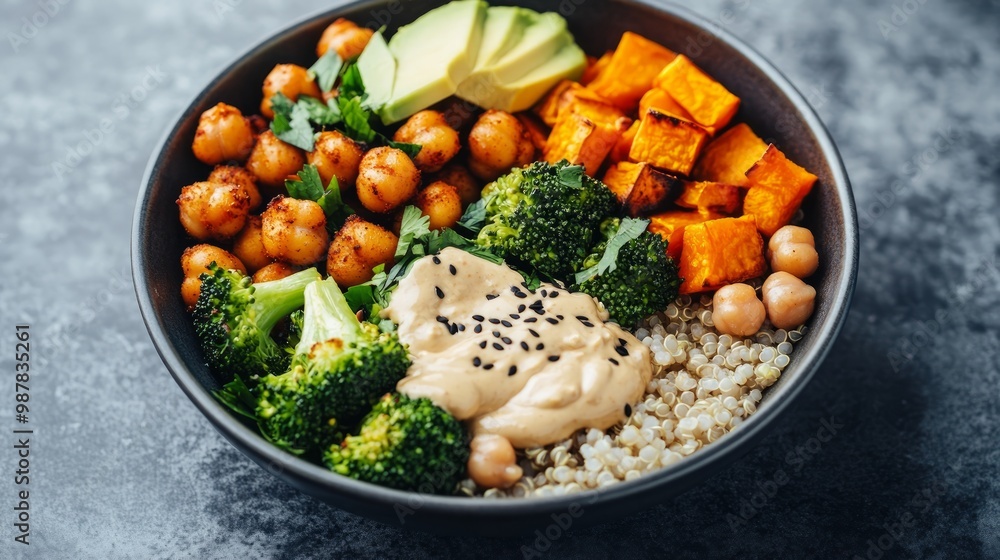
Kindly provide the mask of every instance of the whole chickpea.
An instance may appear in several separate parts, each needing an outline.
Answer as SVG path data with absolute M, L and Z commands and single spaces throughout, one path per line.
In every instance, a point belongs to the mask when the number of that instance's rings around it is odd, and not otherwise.
M 305 95 L 319 99 L 322 95 L 322 92 L 306 68 L 292 64 L 277 64 L 265 78 L 262 88 L 261 114 L 269 119 L 274 119 L 271 98 L 277 93 L 282 93 L 293 102 L 297 100 L 300 95 Z
M 414 162 L 421 172 L 435 172 L 439 170 L 458 153 L 461 147 L 458 132 L 449 126 L 443 115 L 439 111 L 425 110 L 412 115 L 394 134 L 393 141 L 420 144 L 422 149 L 414 158 Z
M 485 181 L 491 181 L 513 168 L 526 165 L 534 159 L 535 149 L 525 129 L 518 119 L 509 113 L 490 109 L 480 116 L 470 131 L 468 144 L 470 153 L 469 167 L 473 174 Z
M 437 181 L 429 185 L 420 191 L 415 200 L 415 205 L 420 209 L 422 213 L 430 218 L 429 229 L 438 230 L 454 226 L 462 215 L 462 202 L 455 187 L 441 181 Z
M 245 190 L 237 185 L 207 182 L 196 183 L 183 187 L 177 202 L 180 213 L 180 220 L 185 230 L 193 237 L 200 240 L 215 239 L 223 240 L 233 237 L 244 227 L 249 211 L 249 198 Z
M 469 476 L 478 486 L 486 488 L 508 488 L 517 482 L 523 474 L 521 467 L 516 464 L 516 452 L 509 440 L 502 436 L 490 434 L 475 435 L 470 444 L 471 452 L 467 464 Z
M 361 160 L 357 182 L 357 196 L 364 207 L 374 212 L 388 213 L 414 196 L 420 183 L 420 173 L 410 158 L 401 150 L 388 147 L 377 147 L 367 152 Z
M 256 179 L 252 173 L 243 167 L 223 165 L 220 165 L 215 167 L 208 177 L 209 182 L 234 184 L 243 188 L 247 193 L 251 210 L 256 208 L 262 203 L 262 198 L 256 183 Z
M 481 198 L 482 187 L 476 179 L 466 167 L 460 164 L 454 163 L 449 163 L 440 171 L 434 175 L 431 182 L 437 181 L 441 181 L 454 187 L 462 200 L 463 208 L 475 202 Z
M 254 283 L 262 283 L 281 279 L 291 275 L 298 271 L 298 268 L 292 266 L 286 263 L 280 262 L 274 262 L 261 268 L 254 273 L 252 279 Z
M 244 161 L 254 146 L 254 134 L 250 123 L 237 108 L 223 103 L 218 104 L 204 112 L 200 117 L 192 147 L 195 156 L 204 163 L 214 165 L 230 160 Z
M 262 224 L 261 235 L 264 248 L 268 257 L 296 265 L 309 265 L 322 259 L 326 251 L 329 238 L 326 228 L 326 217 L 322 208 L 314 201 L 278 196 L 270 202 L 261 217 Z
M 372 29 L 362 28 L 353 22 L 343 18 L 339 18 L 325 29 L 317 45 L 316 53 L 320 58 L 331 48 L 335 50 L 342 60 L 349 60 L 355 58 L 361 54 L 374 33 Z
M 798 278 L 787 272 L 780 271 L 771 274 L 765 281 L 762 288 L 763 301 L 769 319 L 775 327 L 783 329 L 791 329 L 804 324 L 814 311 L 816 292 L 814 288 L 806 284 Z
M 200 275 L 209 271 L 209 267 L 214 261 L 219 266 L 226 269 L 234 269 L 246 274 L 245 265 L 234 255 L 218 247 L 208 244 L 200 244 L 185 249 L 180 259 L 183 274 L 185 278 L 181 286 L 181 293 L 183 301 L 189 309 L 193 308 L 199 297 L 201 284 Z
M 757 297 L 755 289 L 749 285 L 741 283 L 726 285 L 715 292 L 713 299 L 712 319 L 719 333 L 742 337 L 753 336 L 760 328 L 766 316 L 765 305 Z
M 267 254 L 262 242 L 262 219 L 258 216 L 250 216 L 244 228 L 236 237 L 233 242 L 232 252 L 246 265 L 249 272 L 255 272 L 273 261 Z
M 269 130 L 261 134 L 246 163 L 246 167 L 257 179 L 262 184 L 269 187 L 283 187 L 286 178 L 297 173 L 304 165 L 306 160 L 302 150 L 279 139 Z
M 361 147 L 353 140 L 338 131 L 326 131 L 320 133 L 316 139 L 314 151 L 307 153 L 307 159 L 310 164 L 315 165 L 324 184 L 328 184 L 335 175 L 338 180 L 339 188 L 353 188 L 358 176 L 360 162 L 364 153 Z
M 776 231 L 769 241 L 768 246 L 768 254 L 772 271 L 777 272 L 781 271 L 789 273 L 801 279 L 808 277 L 817 270 L 819 263 L 819 257 L 815 247 L 814 237 L 809 229 L 791 225 L 786 225 Z
M 372 269 L 381 263 L 389 267 L 393 263 L 398 242 L 398 238 L 393 232 L 365 220 L 355 214 L 348 217 L 341 229 L 336 233 L 327 253 L 327 273 L 342 287 L 354 286 L 370 280 L 374 274 Z

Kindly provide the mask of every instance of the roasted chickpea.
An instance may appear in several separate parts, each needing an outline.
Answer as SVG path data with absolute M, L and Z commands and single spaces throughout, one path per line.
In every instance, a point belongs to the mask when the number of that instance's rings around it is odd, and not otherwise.
M 414 162 L 421 172 L 434 172 L 438 171 L 459 152 L 461 147 L 458 132 L 449 126 L 443 115 L 439 111 L 425 110 L 417 113 L 410 117 L 396 132 L 393 139 L 398 142 L 414 143 L 422 146 L 420 152 L 414 157 Z
M 388 147 L 377 147 L 367 152 L 361 160 L 357 182 L 357 196 L 364 207 L 374 212 L 387 213 L 399 206 L 414 196 L 420 183 L 420 173 L 410 158 L 400 150 Z
M 717 290 L 713 298 L 712 319 L 719 333 L 742 337 L 751 336 L 758 332 L 766 317 L 766 313 L 764 305 L 757 296 L 754 288 L 746 284 L 738 283 L 725 286 Z
M 232 252 L 246 265 L 248 271 L 252 273 L 269 264 L 273 261 L 266 253 L 261 236 L 262 222 L 260 216 L 250 216 L 244 228 L 236 237 L 233 242 Z
M 340 285 L 347 288 L 370 280 L 374 274 L 372 269 L 379 264 L 392 265 L 399 238 L 391 232 L 356 215 L 351 215 L 335 236 L 329 247 L 327 258 L 327 273 Z
M 262 223 L 261 235 L 264 248 L 268 257 L 297 265 L 308 265 L 323 259 L 329 239 L 326 227 L 326 218 L 323 209 L 314 201 L 278 196 L 270 202 L 261 217 Z
M 787 272 L 780 271 L 771 274 L 765 281 L 762 288 L 763 302 L 772 325 L 781 329 L 792 329 L 804 324 L 814 311 L 816 292 L 814 288 L 806 284 L 798 278 Z
M 342 60 L 350 60 L 360 55 L 373 35 L 373 30 L 360 27 L 353 22 L 343 18 L 339 18 L 325 29 L 317 45 L 317 56 L 322 57 L 330 48 L 334 49 Z
M 223 165 L 219 165 L 214 168 L 207 180 L 210 182 L 234 184 L 243 188 L 248 196 L 250 210 L 255 209 L 261 204 L 262 198 L 256 184 L 256 179 L 252 173 L 243 167 Z
M 237 108 L 223 103 L 218 104 L 204 112 L 200 117 L 192 147 L 195 156 L 204 163 L 214 165 L 230 160 L 244 161 L 254 146 L 254 134 L 250 123 Z
M 280 262 L 273 262 L 261 268 L 254 273 L 252 279 L 254 283 L 262 283 L 281 279 L 289 276 L 298 271 L 298 268 L 292 266 L 286 263 Z
M 302 167 L 306 161 L 302 150 L 280 140 L 269 130 L 260 135 L 245 166 L 257 179 L 262 184 L 269 187 L 281 187 L 288 176 L 296 174 Z
M 200 240 L 215 239 L 228 239 L 239 233 L 245 224 L 249 211 L 249 198 L 244 189 L 236 185 L 207 182 L 198 182 L 183 188 L 177 201 L 180 213 L 180 221 L 187 232 L 193 237 Z
M 491 181 L 517 167 L 525 166 L 534 159 L 535 149 L 526 131 L 518 119 L 509 113 L 496 110 L 489 110 L 482 115 L 473 126 L 469 136 L 469 167 L 473 174 L 485 181 Z
M 328 184 L 335 175 L 338 180 L 338 185 L 342 188 L 353 188 L 358 176 L 360 162 L 363 156 L 363 150 L 356 142 L 337 131 L 326 131 L 319 134 L 315 142 L 314 151 L 307 153 L 308 162 L 316 167 L 324 184 Z
M 420 209 L 422 213 L 430 218 L 429 228 L 439 230 L 453 226 L 462 217 L 462 206 L 461 199 L 454 186 L 438 181 L 426 187 L 419 192 L 415 200 L 415 205 Z
M 219 266 L 226 269 L 234 269 L 246 274 L 246 269 L 243 263 L 234 255 L 218 247 L 207 244 L 201 244 L 186 248 L 181 257 L 182 272 L 185 277 L 181 287 L 182 299 L 189 308 L 193 308 L 200 294 L 200 275 L 209 271 L 209 266 L 214 262 Z
M 772 270 L 776 272 L 781 271 L 787 272 L 801 279 L 811 276 L 817 269 L 819 264 L 819 257 L 815 247 L 814 237 L 809 229 L 791 225 L 786 225 L 776 231 L 769 241 L 768 246 L 768 254 Z
M 454 187 L 458 193 L 462 201 L 463 207 L 467 206 L 475 202 L 481 198 L 482 187 L 465 166 L 455 163 L 450 163 L 433 177 L 433 181 L 441 181 Z
M 502 436 L 490 434 L 475 435 L 470 444 L 470 454 L 467 464 L 468 474 L 476 484 L 484 488 L 508 488 L 517 482 L 523 474 L 521 467 L 517 465 L 515 451 L 509 440 Z
M 292 64 L 277 64 L 266 77 L 262 87 L 263 97 L 260 108 L 261 114 L 269 119 L 274 119 L 271 97 L 280 92 L 292 101 L 296 101 L 301 94 L 320 99 L 322 92 L 306 68 Z

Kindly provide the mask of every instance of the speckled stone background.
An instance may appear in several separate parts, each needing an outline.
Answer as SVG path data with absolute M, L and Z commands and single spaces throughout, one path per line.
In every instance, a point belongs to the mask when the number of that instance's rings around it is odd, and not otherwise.
M 810 96 L 841 149 L 853 182 L 862 220 L 861 270 L 853 310 L 834 351 L 796 407 L 759 446 L 709 482 L 640 515 L 562 536 L 543 555 L 553 557 L 1000 558 L 1000 289 L 1000 184 L 1000 2 L 965 0 L 846 0 L 820 3 L 803 0 L 711 0 L 691 7 L 715 21 L 726 7 L 737 14 L 726 27 L 766 55 Z M 407 533 L 356 517 L 299 494 L 260 469 L 218 436 L 177 387 L 155 354 L 140 319 L 129 278 L 128 240 L 135 193 L 151 148 L 175 114 L 202 85 L 241 51 L 286 24 L 329 3 L 312 0 L 189 0 L 163 3 L 114 0 L 0 0 L 0 70 L 0 264 L 0 434 L 12 427 L 14 323 L 31 323 L 34 367 L 31 382 L 31 546 L 13 543 L 14 455 L 11 435 L 0 436 L 0 558 L 521 557 L 533 539 L 485 541 Z M 816 439 L 824 423 L 836 426 L 833 438 Z

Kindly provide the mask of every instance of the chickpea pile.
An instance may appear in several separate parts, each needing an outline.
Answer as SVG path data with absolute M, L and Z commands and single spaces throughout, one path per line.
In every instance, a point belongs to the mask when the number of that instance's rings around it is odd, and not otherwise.
M 255 282 L 275 281 L 308 266 L 325 266 L 327 274 L 345 288 L 371 280 L 374 266 L 393 265 L 403 207 L 414 204 L 427 217 L 432 230 L 453 227 L 467 207 L 479 199 L 483 185 L 514 168 L 535 161 L 536 151 L 522 123 L 513 115 L 500 111 L 485 111 L 476 121 L 453 124 L 437 110 L 420 111 L 401 124 L 391 136 L 394 141 L 421 145 L 415 157 L 388 146 L 367 146 L 332 128 L 318 132 L 311 152 L 281 141 L 269 128 L 267 120 L 275 117 L 270 99 L 279 92 L 295 103 L 302 95 L 329 101 L 337 93 L 323 91 L 305 65 L 277 64 L 262 81 L 259 115 L 246 115 L 238 108 L 221 102 L 201 114 L 192 145 L 194 156 L 212 168 L 206 179 L 181 188 L 177 201 L 181 226 L 196 243 L 182 257 L 183 282 L 182 299 L 190 307 L 197 301 L 201 276 L 212 262 L 252 275 Z M 306 164 L 314 166 L 324 185 L 336 178 L 344 200 L 357 211 L 338 229 L 329 229 L 325 212 L 316 202 L 288 197 L 284 181 L 295 177 Z M 363 51 L 374 32 L 340 18 L 324 31 L 315 49 L 318 57 L 334 51 L 344 60 L 354 59 Z

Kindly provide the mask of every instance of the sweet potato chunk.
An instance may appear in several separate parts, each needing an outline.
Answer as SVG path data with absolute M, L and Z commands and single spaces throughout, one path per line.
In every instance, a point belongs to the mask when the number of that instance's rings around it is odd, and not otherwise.
M 649 216 L 650 222 L 648 230 L 661 235 L 668 243 L 667 254 L 675 260 L 679 260 L 682 252 L 683 233 L 687 226 L 726 217 L 712 212 L 694 212 L 674 210 Z
M 786 158 L 784 154 L 772 144 L 768 146 L 763 156 L 747 173 L 750 188 L 747 193 L 744 202 L 744 215 L 751 215 L 755 217 L 758 230 L 766 236 L 770 236 L 781 227 L 788 224 L 794 214 L 817 180 L 816 176 Z
M 544 150 L 550 131 L 536 116 L 526 111 L 521 111 L 514 115 L 522 125 L 526 131 L 532 143 L 538 151 Z
M 714 181 L 744 187 L 748 185 L 746 173 L 763 155 L 768 146 L 745 123 L 739 123 L 710 142 L 706 147 L 692 174 L 695 179 L 703 181 Z
M 578 99 L 586 99 L 606 103 L 598 95 L 575 82 L 564 80 L 558 84 L 535 106 L 534 111 L 549 127 L 554 126 L 562 110 L 570 106 Z
M 725 214 L 733 214 L 740 205 L 740 189 L 736 186 L 713 182 L 700 182 L 684 181 L 684 190 L 676 202 L 678 206 L 694 209 L 719 212 Z
M 698 124 L 718 130 L 724 127 L 737 112 L 740 100 L 723 86 L 706 74 L 684 55 L 678 55 L 657 75 L 654 81 L 655 87 L 666 90 L 674 100 L 688 112 Z
M 544 154 L 544 160 L 553 163 L 566 159 L 572 164 L 583 164 L 587 174 L 592 176 L 599 170 L 604 160 L 630 124 L 630 119 L 622 117 L 612 120 L 590 109 L 583 109 L 579 112 L 572 108 L 567 108 L 561 114 L 546 143 Z
M 633 111 L 643 94 L 651 87 L 654 79 L 677 54 L 660 45 L 632 32 L 625 32 L 622 37 L 607 66 L 587 87 L 616 106 L 626 111 Z
M 598 59 L 591 61 L 589 56 L 588 58 L 588 64 L 581 78 L 580 83 L 586 85 L 590 83 L 599 76 L 604 69 L 609 65 L 614 54 L 614 51 L 608 51 Z
M 638 120 L 633 122 L 629 128 L 623 133 L 613 148 L 608 158 L 611 163 L 616 163 L 628 160 L 630 150 L 640 123 Z
M 642 169 L 642 164 L 639 164 L 623 161 L 610 166 L 601 180 L 616 196 L 620 204 L 624 205 L 635 184 L 637 178 Z
M 629 153 L 629 159 L 636 162 L 647 162 L 662 169 L 686 175 L 690 173 L 709 135 L 705 129 L 693 123 L 650 109 L 644 114 Z
M 763 242 L 753 218 L 745 216 L 740 218 L 725 218 L 689 225 L 684 228 L 679 274 L 684 279 L 679 293 L 688 294 L 714 290 L 726 285 L 747 280 L 762 275 L 766 267 L 763 251 Z
M 644 94 L 639 103 L 639 114 L 644 115 L 650 109 L 655 109 L 662 113 L 677 117 L 690 121 L 694 120 L 691 115 L 672 98 L 665 90 L 658 88 L 652 88 Z
M 619 162 L 607 171 L 603 180 L 624 204 L 626 212 L 631 216 L 635 217 L 649 214 L 660 210 L 674 202 L 683 190 L 683 182 L 679 179 L 661 171 L 646 163 Z

